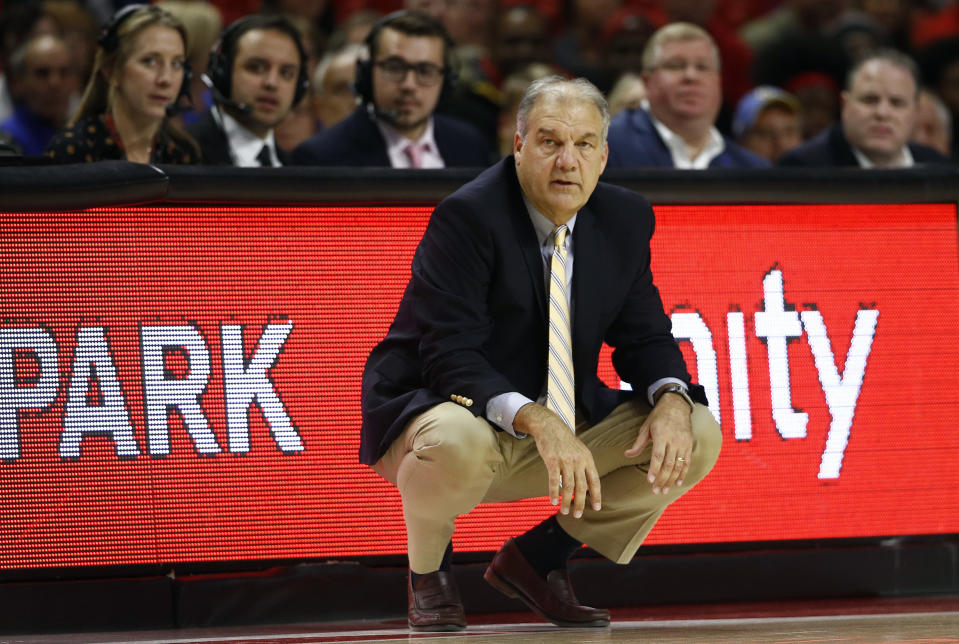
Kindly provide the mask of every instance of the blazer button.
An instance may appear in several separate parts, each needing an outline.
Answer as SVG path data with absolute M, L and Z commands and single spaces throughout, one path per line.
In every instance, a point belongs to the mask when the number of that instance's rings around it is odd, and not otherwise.
M 471 407 L 473 403 L 473 400 L 469 398 L 466 398 L 464 401 L 465 406 L 467 407 Z

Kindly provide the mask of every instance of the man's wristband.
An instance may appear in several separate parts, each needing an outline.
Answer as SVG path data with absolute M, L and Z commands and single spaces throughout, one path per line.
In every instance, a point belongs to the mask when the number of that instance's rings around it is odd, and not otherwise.
M 678 395 L 689 405 L 691 414 L 694 408 L 694 403 L 687 391 L 686 388 L 678 384 L 671 384 L 662 388 L 658 393 L 656 400 L 657 403 L 665 394 L 670 393 Z

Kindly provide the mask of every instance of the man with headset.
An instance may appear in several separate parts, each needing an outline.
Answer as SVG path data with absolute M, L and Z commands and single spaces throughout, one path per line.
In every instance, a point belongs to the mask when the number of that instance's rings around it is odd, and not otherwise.
M 443 95 L 449 93 L 454 76 L 451 66 L 452 41 L 442 24 L 428 15 L 414 11 L 401 11 L 387 16 L 373 27 L 367 40 L 369 59 L 357 61 L 356 89 L 362 100 L 362 105 L 343 121 L 300 144 L 293 152 L 294 163 L 305 165 L 372 166 L 400 168 L 439 168 L 455 166 L 485 167 L 490 161 L 482 135 L 472 125 L 434 112 Z
M 215 104 L 207 114 L 187 129 L 201 147 L 203 163 L 209 165 L 231 165 L 241 167 L 273 167 L 291 164 L 290 153 L 277 147 L 273 130 L 305 95 L 308 85 L 306 54 L 297 30 L 284 16 L 252 15 L 236 21 L 224 31 L 217 46 L 212 51 L 204 80 L 211 90 Z

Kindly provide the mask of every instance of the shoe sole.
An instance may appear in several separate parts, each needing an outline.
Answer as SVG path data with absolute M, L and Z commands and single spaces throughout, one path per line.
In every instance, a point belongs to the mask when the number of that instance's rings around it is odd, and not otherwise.
M 520 600 L 531 610 L 542 618 L 560 627 L 607 627 L 610 623 L 608 619 L 600 619 L 582 622 L 571 622 L 555 619 L 547 615 L 518 588 L 506 580 L 496 574 L 490 567 L 484 573 L 484 579 L 492 586 L 507 597 Z
M 457 624 L 438 624 L 418 626 L 408 622 L 408 626 L 410 630 L 418 632 L 453 632 L 465 630 L 466 626 Z

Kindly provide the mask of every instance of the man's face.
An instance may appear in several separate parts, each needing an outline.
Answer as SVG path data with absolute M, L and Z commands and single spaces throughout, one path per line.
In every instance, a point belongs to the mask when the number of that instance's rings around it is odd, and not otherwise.
M 495 38 L 492 54 L 495 64 L 503 77 L 532 63 L 550 60 L 547 50 L 548 38 L 548 30 L 545 18 L 536 9 L 523 5 L 511 9 L 500 16 L 495 34 Z
M 557 225 L 565 223 L 584 205 L 591 195 L 606 164 L 609 146 L 602 140 L 602 119 L 599 109 L 590 102 L 570 97 L 565 100 L 543 95 L 529 113 L 527 134 L 524 142 L 518 132 L 514 138 L 515 165 L 520 184 L 526 196 L 537 210 Z
M 232 115 L 258 136 L 264 137 L 275 126 L 286 117 L 292 107 L 301 61 L 296 45 L 288 34 L 274 29 L 254 29 L 243 34 L 236 43 L 230 98 L 238 103 L 247 105 L 253 110 L 247 114 L 241 114 L 228 108 Z
M 670 126 L 677 122 L 696 120 L 714 121 L 719 110 L 721 101 L 720 72 L 715 52 L 708 40 L 701 39 L 666 42 L 660 46 L 654 69 L 645 72 L 644 77 L 647 87 L 647 96 L 653 116 Z
M 438 102 L 443 82 L 442 76 L 435 78 L 435 72 L 444 68 L 444 42 L 439 36 L 411 36 L 387 27 L 378 34 L 376 59 L 372 63 L 373 95 L 374 103 L 381 116 L 401 132 L 416 139 L 421 133 Z M 429 78 L 415 69 L 401 69 L 405 65 L 413 65 L 424 71 L 432 70 Z
M 797 146 L 802 141 L 800 118 L 794 111 L 778 104 L 774 104 L 762 110 L 751 129 L 746 133 L 743 142 L 747 148 L 772 162 L 776 161 L 786 152 Z
M 353 90 L 355 75 L 356 63 L 355 56 L 347 54 L 341 54 L 333 59 L 327 68 L 320 87 L 318 87 L 313 99 L 313 112 L 316 119 L 322 123 L 324 127 L 330 127 L 350 115 L 356 108 L 356 97 Z
M 876 164 L 895 159 L 901 152 L 913 130 L 917 114 L 916 85 L 912 76 L 906 69 L 884 60 L 872 60 L 862 66 L 852 79 L 851 88 L 842 93 L 842 107 L 841 118 L 844 131 L 849 142 Z
M 62 125 L 68 116 L 70 97 L 77 87 L 77 79 L 69 52 L 63 42 L 52 36 L 41 36 L 29 45 L 26 55 L 24 76 L 20 80 L 18 93 L 22 98 L 31 112 L 56 125 Z
M 921 92 L 918 103 L 916 124 L 910 140 L 932 147 L 947 157 L 951 154 L 951 134 L 948 129 L 946 121 L 941 117 L 935 102 L 926 92 Z

